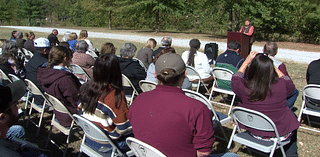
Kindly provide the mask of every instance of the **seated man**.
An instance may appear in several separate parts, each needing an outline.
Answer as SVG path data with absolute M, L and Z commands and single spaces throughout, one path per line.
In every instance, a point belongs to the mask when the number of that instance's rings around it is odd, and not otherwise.
M 181 88 L 180 88 L 186 76 L 186 66 L 183 60 L 178 54 L 170 53 L 165 53 L 159 57 L 155 64 L 155 72 L 159 83 L 154 90 L 142 93 L 137 96 L 129 110 L 129 119 L 132 126 L 135 137 L 136 138 L 156 148 L 167 156 L 206 156 L 210 154 L 214 140 L 214 132 L 211 119 L 212 118 L 212 114 L 206 106 L 199 101 L 185 95 Z
M 265 53 L 269 55 L 269 59 L 270 57 L 273 61 L 273 64 L 285 75 L 290 77 L 286 69 L 286 67 L 284 63 L 278 60 L 274 57 L 278 52 L 278 47 L 276 43 L 274 42 L 269 42 L 264 46 L 263 51 L 263 53 Z M 295 102 L 299 94 L 299 92 L 296 88 L 291 95 L 287 98 L 287 105 L 292 111 Z
M 122 56 L 118 58 L 119 60 L 120 67 L 122 74 L 124 74 L 132 83 L 135 88 L 140 94 L 142 91 L 139 86 L 139 82 L 140 80 L 144 80 L 146 77 L 146 73 L 144 69 L 139 63 L 138 61 L 132 60 L 132 59 L 135 55 L 135 53 L 137 49 L 134 44 L 130 43 L 125 43 L 120 50 L 120 56 Z M 124 91 L 126 95 L 131 95 L 132 93 L 132 89 L 130 88 L 124 88 Z
M 15 123 L 16 123 L 19 117 L 18 114 L 18 110 L 17 103 L 20 98 L 24 95 L 25 91 L 26 87 L 25 83 L 21 80 L 9 84 L 6 88 L 6 86 L 0 85 L 0 148 L 1 156 L 42 156 L 46 156 L 40 152 L 28 151 L 28 149 L 33 149 L 38 150 L 38 147 L 25 147 L 30 145 L 24 145 L 21 143 L 29 143 L 21 139 L 17 141 L 15 137 L 21 136 L 17 134 L 24 133 L 23 129 L 21 130 L 22 126 L 14 127 L 10 127 Z
M 236 41 L 233 41 L 228 44 L 228 47 L 226 51 L 218 56 L 215 67 L 220 67 L 225 68 L 230 70 L 234 73 L 236 73 L 241 66 L 244 61 L 244 60 L 241 56 L 240 58 L 239 52 L 241 47 L 240 43 Z M 227 89 L 231 89 L 231 83 L 230 81 L 218 80 L 217 84 L 218 86 L 219 87 Z

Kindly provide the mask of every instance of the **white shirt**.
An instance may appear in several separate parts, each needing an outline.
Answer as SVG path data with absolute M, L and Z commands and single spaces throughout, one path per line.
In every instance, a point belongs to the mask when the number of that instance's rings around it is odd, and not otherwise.
M 204 53 L 197 51 L 194 57 L 194 67 L 199 74 L 201 78 L 201 79 L 205 79 L 210 77 L 211 75 L 211 68 L 209 64 L 209 62 L 207 57 Z M 190 51 L 189 50 L 182 53 L 182 58 L 185 63 L 186 65 L 187 63 Z M 200 78 L 194 76 L 188 76 L 189 80 L 192 81 Z

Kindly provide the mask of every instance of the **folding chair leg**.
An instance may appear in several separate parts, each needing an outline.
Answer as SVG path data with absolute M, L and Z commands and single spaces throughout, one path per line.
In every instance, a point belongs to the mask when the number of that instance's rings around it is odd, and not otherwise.
M 230 138 L 227 148 L 229 150 L 231 146 L 233 139 L 233 137 L 237 129 L 237 127 L 234 127 L 233 131 Z
M 283 157 L 287 157 L 286 156 L 283 146 L 280 147 L 280 148 L 283 155 Z
M 46 143 L 45 148 L 47 148 L 50 140 L 52 140 L 50 138 L 52 129 L 52 125 L 50 125 L 50 127 L 47 140 Z

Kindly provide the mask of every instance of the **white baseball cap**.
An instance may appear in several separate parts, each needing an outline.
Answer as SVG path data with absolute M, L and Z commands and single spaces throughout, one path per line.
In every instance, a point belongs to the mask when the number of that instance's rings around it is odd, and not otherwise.
M 41 37 L 34 40 L 34 47 L 51 47 L 49 40 L 46 38 Z

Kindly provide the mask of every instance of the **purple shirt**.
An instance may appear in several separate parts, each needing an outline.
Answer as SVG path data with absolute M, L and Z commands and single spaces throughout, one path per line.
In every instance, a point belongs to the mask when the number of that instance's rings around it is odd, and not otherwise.
M 250 96 L 249 95 L 251 91 L 246 86 L 245 88 L 243 74 L 244 73 L 238 72 L 233 75 L 232 79 L 231 84 L 232 89 L 237 96 L 241 98 L 242 102 L 238 106 L 243 107 L 250 109 L 261 112 L 270 118 L 275 124 L 277 128 L 278 132 L 280 136 L 284 135 L 297 129 L 300 125 L 295 116 L 290 110 L 288 106 L 286 105 L 287 97 L 294 91 L 295 87 L 292 81 L 288 76 L 284 76 L 280 78 L 277 83 L 271 85 L 271 89 L 272 93 L 268 92 L 266 98 L 262 101 L 258 101 L 250 102 L 249 100 Z M 254 129 L 245 127 L 241 125 L 241 127 L 247 130 L 253 134 L 258 136 L 275 137 L 275 134 L 272 132 L 259 131 Z
M 186 96 L 180 88 L 162 85 L 157 85 L 156 89 L 149 92 L 141 93 L 134 101 L 129 110 L 129 119 L 132 126 L 135 137 L 136 138 L 154 147 L 163 153 L 168 156 L 190 156 L 195 157 L 197 149 L 201 152 L 206 152 L 211 151 L 214 140 L 214 132 L 211 119 L 212 118 L 212 114 L 206 106 L 201 102 Z

